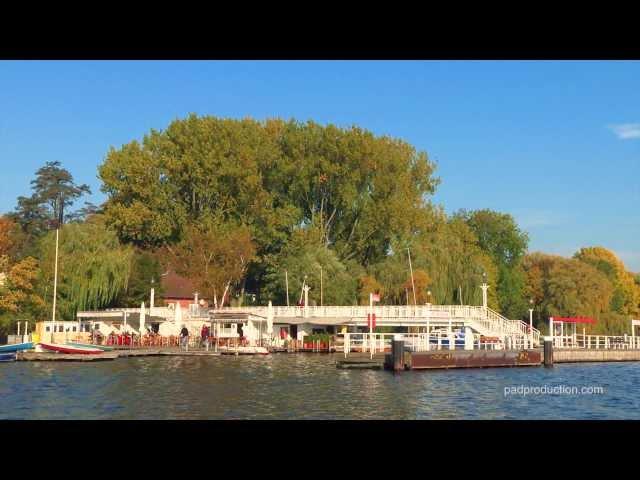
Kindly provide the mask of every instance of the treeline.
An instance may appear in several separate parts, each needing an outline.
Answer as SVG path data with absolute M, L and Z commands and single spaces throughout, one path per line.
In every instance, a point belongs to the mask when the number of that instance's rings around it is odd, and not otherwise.
M 489 283 L 489 306 L 512 318 L 527 318 L 531 298 L 537 324 L 546 324 L 547 315 L 592 315 L 601 320 L 595 328 L 610 332 L 628 330 L 628 317 L 638 312 L 640 285 L 613 254 L 603 249 L 583 249 L 572 259 L 527 253 L 528 238 L 510 215 L 488 210 L 461 211 L 449 216 L 430 200 L 438 184 L 433 161 L 403 140 L 375 135 L 358 127 L 344 128 L 276 119 L 261 122 L 192 116 L 172 122 L 165 131 L 152 131 L 142 139 L 110 150 L 97 172 L 108 200 L 100 207 L 89 205 L 65 215 L 67 222 L 62 228 L 59 267 L 58 316 L 72 319 L 77 310 L 121 305 L 136 306 L 145 299 L 152 284 L 158 290 L 162 273 L 169 268 L 192 279 L 202 296 L 217 304 L 246 303 L 247 293 L 255 304 L 286 304 L 285 272 L 288 279 L 290 304 L 298 303 L 303 282 L 310 286 L 309 303 L 319 304 L 321 276 L 323 304 L 367 304 L 369 291 L 380 292 L 384 304 L 415 303 L 407 255 L 411 254 L 416 303 L 480 304 L 483 278 Z M 67 210 L 90 189 L 85 185 L 76 185 L 71 174 L 52 161 L 36 172 L 32 197 L 20 197 L 15 211 L 3 217 L 0 226 L 0 269 L 5 278 L 0 287 L 0 328 L 7 330 L 17 320 L 47 318 L 51 313 L 55 234 L 52 223 L 61 193 Z

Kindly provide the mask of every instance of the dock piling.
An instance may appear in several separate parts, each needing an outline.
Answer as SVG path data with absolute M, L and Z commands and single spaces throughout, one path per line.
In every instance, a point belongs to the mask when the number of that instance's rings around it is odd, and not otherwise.
M 404 341 L 402 335 L 395 335 L 393 339 L 392 346 L 392 355 L 393 371 L 399 371 L 404 369 Z
M 545 367 L 549 367 L 553 366 L 553 344 L 552 337 L 548 336 L 544 336 L 544 358 L 543 362 Z

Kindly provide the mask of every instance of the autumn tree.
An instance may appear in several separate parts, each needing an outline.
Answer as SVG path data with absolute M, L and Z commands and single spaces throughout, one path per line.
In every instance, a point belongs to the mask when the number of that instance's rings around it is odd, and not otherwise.
M 627 271 L 622 261 L 612 252 L 602 247 L 590 247 L 580 249 L 573 257 L 596 268 L 603 273 L 604 273 L 614 286 L 614 290 L 611 302 L 610 309 L 614 312 L 627 315 L 636 315 L 639 311 L 640 295 L 640 291 L 637 287 L 633 274 Z
M 250 231 L 245 225 L 235 225 L 211 219 L 205 219 L 202 223 L 187 226 L 182 239 L 177 245 L 165 247 L 168 253 L 168 265 L 178 273 L 191 279 L 204 297 L 212 300 L 217 304 L 223 304 L 223 296 L 228 300 L 231 293 L 229 289 L 240 284 L 244 281 L 248 266 L 255 256 L 255 246 L 252 240 Z
M 597 326 L 587 326 L 588 332 L 606 333 L 615 320 L 609 309 L 614 292 L 614 286 L 604 273 L 591 265 L 573 258 L 569 259 L 554 255 L 548 255 L 540 253 L 534 253 L 524 256 L 523 263 L 526 280 L 526 291 L 534 300 L 537 327 L 544 330 L 548 328 L 548 317 L 553 316 L 587 316 L 598 320 Z
M 34 321 L 43 310 L 44 306 L 43 299 L 36 293 L 36 283 L 39 273 L 37 260 L 31 257 L 26 258 L 10 265 L 8 255 L 0 256 L 0 272 L 5 272 L 0 279 L 0 336 L 13 332 L 17 321 L 29 321 L 33 329 Z
M 415 304 L 420 305 L 428 303 L 430 300 L 428 293 L 431 280 L 428 274 L 424 270 L 418 269 L 414 271 L 413 279 L 410 277 L 403 283 L 402 288 L 408 291 L 411 299 L 410 303 L 413 303 L 413 289 L 415 289 Z
M 370 298 L 369 297 L 371 293 L 379 294 L 381 298 L 384 297 L 384 289 L 381 283 L 374 277 L 370 275 L 361 275 L 358 280 L 358 297 L 360 305 L 369 305 Z

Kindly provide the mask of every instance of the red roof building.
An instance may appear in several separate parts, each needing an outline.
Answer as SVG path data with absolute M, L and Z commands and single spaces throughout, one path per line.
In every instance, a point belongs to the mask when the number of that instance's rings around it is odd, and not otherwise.
M 181 308 L 189 308 L 189 305 L 194 303 L 197 290 L 190 279 L 181 276 L 170 270 L 167 274 L 163 275 L 161 281 L 164 293 L 163 297 L 165 305 L 180 303 Z M 198 295 L 199 301 L 202 305 L 202 301 Z

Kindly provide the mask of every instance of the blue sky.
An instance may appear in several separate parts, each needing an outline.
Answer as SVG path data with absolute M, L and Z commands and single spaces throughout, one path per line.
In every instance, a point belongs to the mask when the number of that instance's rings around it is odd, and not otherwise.
M 45 161 L 60 160 L 79 182 L 91 184 L 94 204 L 104 200 L 95 171 L 111 145 L 118 147 L 191 112 L 227 117 L 294 118 L 348 126 L 356 124 L 377 133 L 400 137 L 426 152 L 438 163 L 437 175 L 443 180 L 433 200 L 448 210 L 488 208 L 511 213 L 530 236 L 530 249 L 571 256 L 581 246 L 602 245 L 615 251 L 632 271 L 640 271 L 640 87 L 640 62 L 434 61 L 387 62 L 369 61 L 244 61 L 152 62 L 148 61 L 94 62 L 74 61 L 22 62 L 0 61 L 0 213 L 14 209 L 17 195 L 29 195 L 29 180 Z

